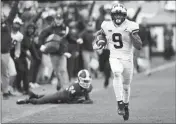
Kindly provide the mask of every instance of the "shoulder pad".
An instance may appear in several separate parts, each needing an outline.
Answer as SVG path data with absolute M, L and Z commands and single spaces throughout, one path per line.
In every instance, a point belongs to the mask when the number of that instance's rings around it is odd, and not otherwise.
M 135 22 L 131 21 L 130 27 L 131 26 L 132 33 L 138 32 L 139 30 L 139 24 Z
M 106 27 L 107 23 L 107 21 L 103 21 L 101 25 L 101 28 L 104 29 Z

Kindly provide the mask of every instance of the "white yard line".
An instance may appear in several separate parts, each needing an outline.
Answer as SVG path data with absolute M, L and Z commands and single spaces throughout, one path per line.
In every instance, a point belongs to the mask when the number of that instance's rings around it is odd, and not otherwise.
M 21 118 L 27 117 L 37 113 L 39 113 L 43 111 L 47 110 L 51 108 L 57 107 L 59 105 L 51 105 L 49 106 L 45 106 L 41 108 L 39 109 L 41 110 L 37 110 L 37 108 L 35 111 L 31 110 L 32 111 L 29 110 L 21 115 L 21 116 L 16 117 L 12 118 L 4 117 L 6 118 L 2 119 L 2 123 L 6 123 L 17 120 Z M 172 62 L 162 65 L 159 66 L 152 69 L 151 68 L 151 73 L 152 73 L 163 70 L 169 68 L 173 67 L 174 65 L 175 67 L 176 62 Z M 103 88 L 97 88 L 93 90 L 93 94 L 94 92 L 98 92 L 105 89 Z M 145 75 L 145 71 L 144 73 L 139 74 L 137 75 Z M 112 85 L 113 84 L 109 85 L 112 86 Z M 138 76 L 140 77 L 142 76 Z
M 166 64 L 160 65 L 156 67 L 151 69 L 150 73 L 152 74 L 153 73 L 167 69 L 172 67 L 176 68 L 173 66 L 176 66 L 176 61 L 172 62 L 170 62 Z M 138 76 L 141 77 L 139 76 L 146 75 L 146 72 L 142 72 L 142 73 L 136 75 Z

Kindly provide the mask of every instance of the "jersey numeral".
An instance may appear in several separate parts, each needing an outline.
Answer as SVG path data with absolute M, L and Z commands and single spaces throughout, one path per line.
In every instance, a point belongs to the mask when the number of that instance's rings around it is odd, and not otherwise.
M 118 49 L 123 47 L 122 36 L 120 33 L 114 33 L 112 36 L 113 43 L 114 42 L 119 42 L 119 45 L 114 45 L 115 48 Z
M 74 86 L 70 86 L 72 87 L 69 87 L 69 90 L 71 93 L 72 94 L 76 92 L 74 88 Z

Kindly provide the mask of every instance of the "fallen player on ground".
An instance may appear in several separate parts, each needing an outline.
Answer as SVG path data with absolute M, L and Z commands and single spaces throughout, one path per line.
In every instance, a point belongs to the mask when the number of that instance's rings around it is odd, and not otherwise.
M 44 95 L 40 95 L 36 94 L 31 91 L 30 90 L 29 97 L 30 98 L 25 99 L 17 100 L 16 104 L 30 104 L 28 103 L 35 104 L 42 104 L 53 103 L 57 104 L 62 103 L 74 104 L 76 103 L 91 104 L 94 102 L 90 99 L 89 94 L 92 90 L 93 87 L 92 86 L 91 81 L 92 79 L 88 71 L 84 69 L 78 72 L 78 77 L 77 81 L 76 81 L 66 88 L 64 88 L 60 90 L 53 94 Z

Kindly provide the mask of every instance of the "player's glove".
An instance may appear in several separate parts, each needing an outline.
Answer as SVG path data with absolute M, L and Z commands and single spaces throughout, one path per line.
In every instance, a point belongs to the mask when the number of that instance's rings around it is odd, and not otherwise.
M 79 44 L 83 44 L 83 40 L 84 39 L 80 38 L 78 39 L 77 40 L 78 45 Z
M 40 51 L 43 52 L 44 52 L 46 48 L 47 47 L 43 45 L 40 47 Z
M 70 58 L 72 55 L 70 53 L 66 52 L 63 54 L 68 58 Z

